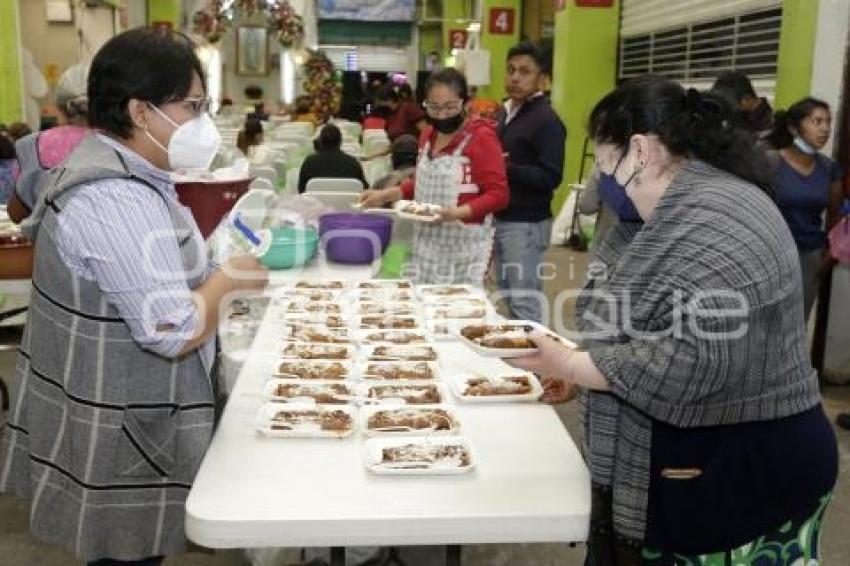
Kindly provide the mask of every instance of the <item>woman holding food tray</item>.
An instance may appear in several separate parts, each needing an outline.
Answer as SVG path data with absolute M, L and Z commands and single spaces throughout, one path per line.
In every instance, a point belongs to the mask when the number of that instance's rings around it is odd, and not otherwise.
M 792 235 L 768 193 L 770 168 L 747 134 L 735 127 L 725 102 L 662 78 L 646 76 L 620 86 L 600 101 L 590 116 L 589 131 L 596 143 L 600 182 L 630 198 L 645 224 L 623 223 L 611 230 L 596 250 L 590 278 L 577 303 L 576 316 L 584 351 L 571 350 L 538 333 L 531 336 L 540 351 L 510 363 L 543 376 L 548 397 L 564 396 L 571 388 L 581 387 L 585 449 L 592 480 L 592 504 L 589 545 L 591 563 L 619 566 L 637 564 L 816 564 L 821 523 L 837 474 L 837 442 L 822 409 L 816 374 L 807 356 L 799 260 Z
M 415 224 L 412 251 L 406 267 L 406 276 L 418 283 L 429 284 L 465 283 L 481 286 L 491 258 L 494 234 L 492 214 L 507 207 L 509 196 L 501 145 L 492 123 L 481 119 L 471 119 L 467 113 L 468 89 L 464 76 L 455 69 L 447 68 L 432 74 L 427 83 L 425 107 L 427 119 L 431 127 L 424 132 L 420 141 L 420 155 L 414 177 L 396 187 L 365 191 L 360 200 L 364 207 L 379 207 L 415 198 L 420 205 L 412 204 L 409 217 L 422 217 Z

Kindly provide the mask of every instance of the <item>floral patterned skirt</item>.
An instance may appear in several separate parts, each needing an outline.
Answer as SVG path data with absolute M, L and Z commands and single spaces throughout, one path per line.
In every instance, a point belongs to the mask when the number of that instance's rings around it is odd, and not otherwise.
M 820 499 L 820 504 L 811 516 L 794 521 L 788 521 L 777 529 L 733 550 L 709 554 L 689 556 L 671 553 L 659 552 L 647 548 L 643 549 L 643 564 L 654 566 L 819 566 L 819 547 L 821 528 L 824 513 L 832 494 L 827 494 Z

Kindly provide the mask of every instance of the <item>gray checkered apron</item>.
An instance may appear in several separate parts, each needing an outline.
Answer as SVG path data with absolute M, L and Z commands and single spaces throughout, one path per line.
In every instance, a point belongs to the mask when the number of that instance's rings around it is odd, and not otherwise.
M 415 223 L 412 251 L 406 267 L 406 276 L 420 284 L 470 284 L 483 287 L 484 277 L 491 258 L 494 236 L 492 218 L 489 214 L 481 225 L 458 222 Z M 469 133 L 453 153 L 431 158 L 429 141 L 420 153 L 415 178 L 416 201 L 450 207 L 458 206 L 458 197 L 463 194 L 476 194 L 481 191 L 477 185 L 463 182 L 470 167 L 470 159 L 461 153 L 472 138 Z

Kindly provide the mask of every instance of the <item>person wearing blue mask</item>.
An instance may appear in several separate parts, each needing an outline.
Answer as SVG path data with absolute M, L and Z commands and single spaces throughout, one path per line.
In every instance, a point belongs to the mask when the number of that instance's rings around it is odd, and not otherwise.
M 798 250 L 803 279 L 804 321 L 808 319 L 820 286 L 820 275 L 829 262 L 827 232 L 841 217 L 840 210 L 843 198 L 842 180 L 843 172 L 840 166 L 820 152 L 828 141 L 831 134 L 832 120 L 829 104 L 811 97 L 806 97 L 776 115 L 774 128 L 766 140 L 775 150 L 773 154 L 776 201 L 792 233 Z
M 771 197 L 771 173 L 767 159 L 750 134 L 734 124 L 731 104 L 718 95 L 702 94 L 663 77 L 647 76 L 625 83 L 604 97 L 591 112 L 588 131 L 596 146 L 597 167 L 611 190 L 624 191 L 644 222 L 618 222 L 594 251 L 588 281 L 576 301 L 575 322 L 582 349 L 569 348 L 540 331 L 530 334 L 539 352 L 507 362 L 543 377 L 544 401 L 581 393 L 584 448 L 591 479 L 591 510 L 588 545 L 591 564 L 618 565 L 725 564 L 732 555 L 776 565 L 818 560 L 819 529 L 839 471 L 836 438 L 822 406 L 817 375 L 807 356 L 799 265 L 792 235 Z

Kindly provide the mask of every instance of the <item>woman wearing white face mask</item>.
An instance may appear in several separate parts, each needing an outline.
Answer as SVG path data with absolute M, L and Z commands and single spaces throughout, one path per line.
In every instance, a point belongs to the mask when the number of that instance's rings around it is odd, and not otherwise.
M 820 152 L 829 139 L 831 132 L 831 116 L 829 104 L 808 96 L 794 104 L 785 111 L 776 114 L 773 130 L 766 140 L 778 151 L 774 154 L 776 201 L 788 224 L 798 248 L 803 278 L 803 290 L 805 317 L 807 321 L 820 285 L 819 273 L 829 260 L 826 233 L 840 218 L 840 210 L 843 198 L 842 180 L 843 172 L 840 166 Z M 826 211 L 826 224 L 822 218 Z
M 189 210 L 180 205 L 169 175 L 175 169 L 207 168 L 218 146 L 218 134 L 206 113 L 206 94 L 201 66 L 188 39 L 171 33 L 139 27 L 110 39 L 93 59 L 88 80 L 89 122 L 95 132 L 84 139 L 49 179 L 24 229 L 36 246 L 30 314 L 17 365 L 18 382 L 0 456 L 0 490 L 31 499 L 31 533 L 40 539 L 63 546 L 88 563 L 154 564 L 184 548 L 184 502 L 213 430 L 213 395 L 210 377 L 220 302 L 231 292 L 259 289 L 267 283 L 267 273 L 253 257 L 236 257 L 220 268 L 208 265 L 206 248 Z

